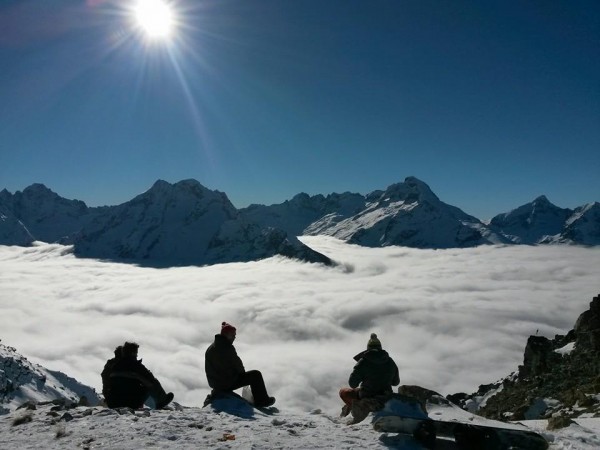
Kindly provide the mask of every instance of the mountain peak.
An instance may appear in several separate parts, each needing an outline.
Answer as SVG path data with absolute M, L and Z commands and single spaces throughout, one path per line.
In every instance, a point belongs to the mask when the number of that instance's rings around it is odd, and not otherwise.
M 158 179 L 152 186 L 151 188 L 160 188 L 170 186 L 172 186 L 171 183 L 161 179 Z
M 561 208 L 551 203 L 545 195 L 541 195 L 531 202 L 523 205 L 506 213 L 500 214 L 494 217 L 490 222 L 491 227 L 496 231 L 508 236 L 512 242 L 520 244 L 534 244 L 547 239 L 552 236 L 559 235 L 563 230 L 565 222 L 572 212 L 571 210 Z
M 158 179 L 146 192 L 155 194 L 159 193 L 166 194 L 172 194 L 176 192 L 201 192 L 206 191 L 213 192 L 206 188 L 201 183 L 194 179 L 190 179 L 182 180 L 173 184 L 162 179 Z
M 41 183 L 34 183 L 24 189 L 23 192 L 24 195 L 53 195 L 57 196 L 58 194 L 55 193 L 50 189 L 43 184 Z
M 382 200 L 403 201 L 409 203 L 413 203 L 417 201 L 439 201 L 439 198 L 435 195 L 427 184 L 413 176 L 410 176 L 405 178 L 404 182 L 393 184 L 387 187 L 387 188 L 381 197 Z
M 306 193 L 305 192 L 301 192 L 297 194 L 293 196 L 294 197 L 290 200 L 293 202 L 304 202 L 310 200 L 310 196 Z
M 151 187 L 148 191 L 159 191 L 157 192 L 166 191 L 181 191 L 179 190 L 188 191 L 201 191 L 220 192 L 218 191 L 212 191 L 205 187 L 198 181 L 194 179 L 186 179 L 179 181 L 175 183 L 171 183 L 161 179 L 158 179 Z
M 174 184 L 175 187 L 179 187 L 186 188 L 188 187 L 192 188 L 196 188 L 201 187 L 199 188 L 208 189 L 198 181 L 194 179 L 186 179 L 178 182 Z
M 422 184 L 428 187 L 424 182 L 416 177 L 412 176 L 407 176 L 404 181 L 404 183 L 411 184 Z
M 31 185 L 25 188 L 25 190 L 51 190 L 42 183 L 32 183 Z

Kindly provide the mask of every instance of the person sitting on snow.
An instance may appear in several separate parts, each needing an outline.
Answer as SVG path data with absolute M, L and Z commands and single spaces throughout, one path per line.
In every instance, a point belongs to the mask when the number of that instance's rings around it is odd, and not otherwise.
M 109 391 L 110 379 L 110 375 L 114 366 L 121 357 L 122 347 L 124 346 L 120 345 L 115 348 L 114 353 L 114 358 L 110 359 L 106 362 L 102 372 L 101 371 L 102 384 L 103 388 L 102 393 L 106 399 Z
M 268 395 L 261 372 L 257 370 L 246 371 L 242 362 L 233 345 L 236 335 L 236 328 L 223 321 L 220 334 L 215 335 L 214 341 L 207 349 L 205 355 L 205 371 L 209 386 L 213 389 L 207 400 L 207 404 L 212 399 L 222 394 L 231 392 L 236 389 L 249 385 L 254 399 L 254 405 L 258 407 L 266 407 L 275 404 L 275 398 Z
M 166 393 L 160 383 L 148 369 L 142 364 L 142 360 L 137 359 L 139 344 L 127 342 L 115 349 L 115 357 L 107 361 L 102 372 L 103 392 L 108 408 L 128 407 L 135 409 L 142 408 L 148 397 L 152 397 L 157 409 L 161 409 L 173 400 L 173 393 Z
M 349 378 L 349 388 L 344 388 L 340 389 L 339 394 L 345 404 L 342 410 L 342 416 L 347 416 L 352 410 L 353 414 L 357 420 L 356 414 L 354 414 L 353 405 L 359 400 L 374 398 L 381 396 L 387 396 L 392 393 L 392 386 L 397 386 L 400 382 L 398 368 L 396 364 L 386 351 L 383 350 L 380 342 L 375 333 L 372 333 L 367 345 L 367 349 L 354 357 L 357 362 Z

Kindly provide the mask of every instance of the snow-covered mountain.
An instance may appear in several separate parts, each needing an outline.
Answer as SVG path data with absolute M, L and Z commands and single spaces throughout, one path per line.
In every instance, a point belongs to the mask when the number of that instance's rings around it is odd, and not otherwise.
M 270 206 L 254 205 L 240 210 L 240 214 L 266 226 L 276 226 L 292 234 L 315 235 L 329 235 L 360 245 L 374 247 L 396 245 L 420 248 L 444 248 L 467 247 L 485 244 L 559 244 L 600 245 L 600 205 L 596 202 L 571 210 L 555 206 L 543 195 L 531 202 L 506 213 L 497 215 L 487 224 L 440 200 L 424 182 L 414 177 L 407 177 L 404 182 L 391 185 L 385 190 L 377 190 L 364 196 L 351 193 L 309 196 L 300 193 L 291 200 Z
M 544 196 L 540 196 L 533 201 L 506 213 L 495 216 L 490 222 L 490 228 L 494 231 L 507 237 L 511 242 L 519 244 L 566 244 L 589 245 L 600 245 L 600 204 L 596 202 L 585 205 L 572 210 L 559 207 L 553 204 Z
M 3 190 L 0 194 L 0 245 L 10 245 L 27 246 L 31 244 L 35 239 L 19 219 L 18 220 L 9 208 L 3 205 L 2 198 Z
M 268 206 L 254 205 L 237 210 L 224 193 L 207 189 L 195 180 L 186 180 L 173 184 L 158 180 L 148 191 L 121 205 L 90 208 L 80 201 L 62 198 L 41 184 L 35 184 L 13 195 L 6 190 L 0 191 L 0 245 L 28 245 L 35 240 L 75 245 L 75 253 L 80 256 L 144 261 L 149 264 L 169 265 L 198 264 L 254 260 L 280 254 L 312 261 L 327 262 L 327 258 L 310 250 L 295 238 L 299 235 L 329 235 L 359 245 L 373 247 L 396 245 L 420 248 L 442 248 L 469 247 L 485 244 L 561 244 L 600 245 L 600 205 L 593 203 L 571 210 L 554 206 L 544 195 L 507 213 L 496 215 L 488 225 L 440 200 L 424 181 L 409 176 L 405 181 L 365 195 L 349 193 L 310 196 L 302 192 L 285 202 Z
M 332 194 L 326 197 L 319 195 L 311 197 L 306 194 L 299 194 L 289 201 L 271 206 L 254 205 L 239 212 L 265 225 L 281 227 L 289 232 L 307 235 L 328 235 L 360 245 L 374 247 L 397 245 L 421 248 L 444 248 L 473 246 L 488 243 L 504 243 L 508 241 L 492 232 L 479 220 L 466 214 L 459 209 L 441 202 L 425 183 L 414 177 L 407 177 L 404 182 L 391 185 L 384 191 L 378 190 L 364 196 L 352 193 Z
M 33 403 L 59 401 L 77 404 L 82 403 L 88 405 L 97 405 L 100 400 L 95 390 L 82 384 L 60 372 L 49 370 L 37 364 L 33 364 L 17 352 L 15 348 L 0 344 L 0 415 L 16 410 L 20 406 L 28 402 Z
M 197 182 L 190 180 L 182 181 L 174 185 L 159 180 L 147 191 L 127 202 L 111 208 L 103 214 L 95 218 L 87 227 L 83 228 L 75 240 L 75 251 L 77 255 L 87 257 L 158 260 L 164 262 L 193 262 L 198 254 L 203 255 L 208 247 L 210 241 L 218 232 L 223 223 L 236 217 L 236 210 L 223 193 L 208 190 Z
M 288 234 L 280 229 L 260 226 L 240 219 L 227 221 L 221 227 L 218 234 L 211 239 L 205 253 L 205 263 L 221 263 L 233 261 L 248 261 L 262 259 L 276 255 L 280 255 L 301 260 L 321 263 L 329 265 L 331 261 L 328 257 L 313 250 L 298 240 L 296 236 Z
M 63 199 L 42 184 L 35 184 L 13 195 L 4 189 L 0 194 L 0 245 L 30 245 L 34 240 L 74 244 L 74 253 L 79 256 L 144 262 L 148 264 L 163 265 L 206 264 L 254 260 L 279 255 L 327 264 L 332 263 L 328 258 L 306 247 L 296 237 L 276 228 L 264 226 L 241 217 L 224 193 L 207 189 L 195 180 L 186 180 L 173 184 L 159 180 L 147 191 L 122 205 L 90 208 L 80 201 Z
M 372 247 L 395 245 L 423 248 L 441 248 L 468 247 L 484 244 L 506 242 L 502 237 L 489 232 L 483 223 L 453 206 L 443 203 L 425 183 L 414 177 L 408 177 L 403 183 L 393 184 L 384 191 L 370 194 L 365 208 L 357 214 L 336 222 L 327 217 L 312 224 L 306 230 L 307 234 L 325 234 L 357 244 Z
M 543 195 L 537 198 L 532 202 L 521 206 L 509 212 L 495 216 L 490 222 L 490 228 L 504 235 L 513 242 L 519 244 L 536 244 L 551 236 L 557 235 L 561 233 L 567 220 L 572 213 L 570 209 L 564 209 L 554 205 Z
M 600 203 L 595 202 L 576 208 L 567 220 L 563 229 L 560 234 L 543 239 L 540 243 L 563 243 L 596 246 L 594 245 L 600 245 Z
M 240 209 L 240 215 L 250 221 L 265 226 L 280 228 L 295 236 L 306 234 L 306 228 L 326 217 L 330 217 L 330 222 L 334 223 L 357 214 L 366 207 L 367 199 L 360 194 L 346 192 L 341 194 L 334 193 L 326 196 L 320 195 L 310 196 L 305 193 L 301 193 L 282 203 L 268 206 L 262 205 L 254 205 Z
M 86 257 L 132 260 L 164 265 L 205 264 L 252 260 L 280 255 L 316 262 L 330 263 L 329 259 L 309 249 L 293 236 L 289 237 L 285 232 L 246 221 L 238 217 L 238 212 L 224 193 L 207 189 L 195 180 L 185 180 L 174 184 L 158 181 L 146 192 L 123 204 L 108 209 L 83 228 L 74 241 L 76 255 Z
M 26 228 L 28 232 L 37 240 L 48 242 L 55 242 L 70 243 L 74 234 L 80 230 L 102 210 L 102 208 L 88 208 L 84 202 L 77 200 L 68 200 L 60 196 L 41 184 L 34 184 L 11 196 L 5 189 L 0 194 L 0 207 L 2 206 L 16 217 Z

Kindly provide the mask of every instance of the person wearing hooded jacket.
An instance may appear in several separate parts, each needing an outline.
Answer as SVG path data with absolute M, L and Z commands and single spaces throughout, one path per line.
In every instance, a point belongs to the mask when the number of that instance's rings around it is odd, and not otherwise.
M 111 394 L 111 383 L 110 376 L 112 372 L 114 367 L 118 362 L 121 358 L 122 350 L 123 346 L 120 345 L 115 348 L 114 353 L 114 357 L 110 359 L 106 362 L 102 372 L 101 371 L 102 385 L 102 393 L 105 399 Z
M 339 394 L 345 405 L 342 411 L 342 415 L 347 415 L 350 411 L 353 402 L 356 400 L 390 394 L 392 393 L 392 386 L 398 385 L 400 381 L 398 368 L 396 364 L 386 351 L 382 349 L 382 345 L 375 333 L 372 333 L 367 345 L 367 349 L 354 357 L 357 362 L 349 378 L 349 388 L 341 388 Z
M 254 405 L 258 407 L 266 407 L 275 404 L 275 398 L 268 395 L 261 372 L 257 370 L 246 371 L 244 366 L 233 345 L 236 335 L 236 328 L 223 321 L 220 334 L 215 335 L 215 340 L 207 349 L 205 355 L 205 371 L 209 385 L 213 390 L 208 398 L 214 398 L 224 393 L 229 393 L 236 389 L 249 385 L 254 399 Z
M 115 357 L 107 361 L 102 372 L 103 392 L 108 408 L 128 407 L 134 409 L 141 408 L 144 404 L 148 397 L 152 397 L 155 403 L 156 409 L 161 409 L 174 399 L 173 393 L 166 393 L 161 384 L 147 368 L 142 364 L 142 360 L 137 360 L 139 344 L 132 342 L 125 342 L 124 346 L 118 346 L 115 350 Z

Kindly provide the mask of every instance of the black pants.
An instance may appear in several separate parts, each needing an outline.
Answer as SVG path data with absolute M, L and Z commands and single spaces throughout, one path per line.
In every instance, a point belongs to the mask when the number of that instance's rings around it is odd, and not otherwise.
M 115 377 L 110 379 L 110 388 L 105 397 L 108 408 L 128 407 L 133 409 L 137 409 L 142 407 L 150 395 L 156 402 L 160 401 L 167 395 L 158 381 L 154 382 L 124 377 Z
M 269 398 L 261 372 L 257 370 L 252 370 L 246 372 L 240 376 L 235 384 L 230 390 L 234 390 L 249 385 L 251 389 L 254 399 L 254 403 L 257 407 L 268 403 Z

